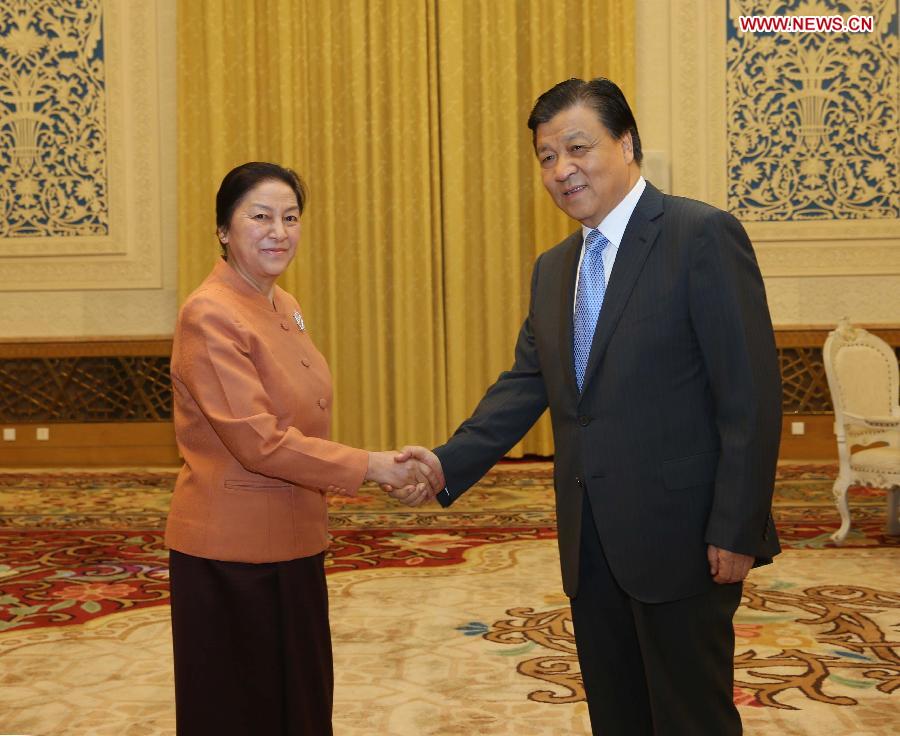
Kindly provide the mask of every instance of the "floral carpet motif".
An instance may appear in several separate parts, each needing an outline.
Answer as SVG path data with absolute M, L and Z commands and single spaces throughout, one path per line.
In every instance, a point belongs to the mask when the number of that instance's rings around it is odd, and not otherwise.
M 568 603 L 560 589 L 550 463 L 512 463 L 499 466 L 448 510 L 433 504 L 417 510 L 400 506 L 375 488 L 365 488 L 357 499 L 330 499 L 332 543 L 328 558 L 337 677 L 335 724 L 341 734 L 538 734 L 589 734 Z M 167 469 L 131 472 L 0 473 L 0 654 L 9 667 L 0 680 L 0 733 L 172 733 L 167 553 L 161 535 L 176 473 Z M 900 716 L 900 602 L 896 572 L 900 567 L 900 539 L 884 535 L 885 494 L 869 489 L 850 489 L 853 526 L 844 546 L 837 548 L 828 539 L 840 522 L 830 494 L 836 467 L 827 465 L 780 466 L 773 511 L 785 551 L 773 565 L 752 571 L 736 620 L 735 695 L 748 733 L 806 736 L 821 732 L 887 736 Z M 137 683 L 147 698 L 146 712 L 137 717 L 133 689 L 115 692 L 119 680 Z
M 168 604 L 168 555 L 159 532 L 73 531 L 43 531 L 31 530 L 26 533 L 0 533 L 0 558 L 8 562 L 0 563 L 0 632 L 13 629 L 79 624 L 111 613 L 154 605 Z
M 33 530 L 24 535 L 0 534 L 0 558 L 12 562 L 0 564 L 0 632 L 12 629 L 80 624 L 94 618 L 129 609 L 168 604 L 168 555 L 161 532 L 129 532 L 39 531 Z M 332 533 L 332 543 L 326 563 L 328 573 L 365 569 L 420 566 L 424 568 L 460 564 L 467 550 L 480 546 L 518 540 L 556 539 L 555 528 L 539 527 L 512 530 L 499 528 L 433 530 L 426 534 L 393 530 L 337 530 Z
M 900 593 L 863 587 L 827 585 L 795 590 L 792 583 L 781 583 L 773 588 L 748 582 L 736 620 L 735 701 L 741 705 L 796 710 L 801 708 L 783 697 L 792 692 L 817 702 L 843 706 L 859 704 L 857 692 L 873 688 L 888 695 L 900 689 L 900 642 L 893 639 L 891 630 L 900 620 Z M 488 629 L 475 621 L 460 629 L 465 633 L 482 633 L 487 641 L 515 646 L 517 655 L 532 651 L 552 652 L 521 662 L 519 673 L 553 685 L 554 689 L 540 689 L 528 694 L 533 701 L 548 703 L 569 703 L 585 700 L 573 632 L 571 612 L 568 606 L 553 609 L 514 608 L 505 612 L 510 618 L 497 621 Z M 829 694 L 827 687 L 836 684 L 848 687 L 847 694 Z
M 0 631 L 25 627 L 77 624 L 118 611 L 168 603 L 167 553 L 161 536 L 177 471 L 160 470 L 139 472 L 0 473 L 0 625 Z M 549 463 L 509 463 L 498 466 L 448 510 L 432 504 L 417 510 L 401 506 L 375 488 L 365 488 L 357 498 L 332 497 L 329 502 L 332 540 L 327 572 L 416 565 L 431 567 L 458 564 L 471 547 L 515 540 L 555 538 L 552 467 Z M 781 465 L 776 488 L 774 514 L 784 548 L 819 549 L 832 546 L 829 537 L 839 523 L 829 492 L 837 468 L 831 465 Z M 897 546 L 900 539 L 883 534 L 884 495 L 875 489 L 851 488 L 853 526 L 843 548 Z

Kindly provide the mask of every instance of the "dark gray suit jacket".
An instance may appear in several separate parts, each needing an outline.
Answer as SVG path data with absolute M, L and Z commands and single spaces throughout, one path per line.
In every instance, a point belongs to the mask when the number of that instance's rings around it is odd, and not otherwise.
M 548 406 L 551 414 L 555 446 L 555 488 L 563 588 L 571 598 L 577 593 L 583 493 L 588 493 L 605 554 L 618 583 L 633 597 L 646 602 L 675 600 L 700 593 L 712 586 L 706 552 L 707 544 L 756 557 L 761 564 L 780 551 L 770 511 L 781 426 L 781 381 L 772 328 L 761 275 L 747 235 L 735 217 L 698 201 L 665 195 L 648 183 L 629 221 L 614 264 L 594 338 L 582 393 L 577 392 L 573 362 L 573 317 L 574 287 L 582 240 L 580 230 L 538 258 L 533 269 L 530 310 L 519 335 L 513 367 L 499 376 L 471 415 L 445 445 L 435 449 L 446 475 L 448 492 L 438 499 L 447 506 L 470 487 L 525 434 Z

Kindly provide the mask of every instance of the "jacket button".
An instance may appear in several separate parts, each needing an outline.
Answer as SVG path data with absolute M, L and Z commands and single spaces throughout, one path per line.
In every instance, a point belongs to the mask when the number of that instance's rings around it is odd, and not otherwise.
M 304 358 L 304 359 L 301 360 L 301 364 L 306 367 L 309 368 L 311 365 L 310 361 Z
M 286 322 L 281 322 L 280 325 L 283 330 L 287 331 L 291 328 L 289 328 L 289 324 Z
M 327 406 L 327 402 L 325 398 L 320 398 L 317 402 L 319 407 L 324 410 Z
M 585 427 L 589 425 L 591 421 L 591 418 L 583 415 L 578 417 L 578 422 L 581 426 Z
M 576 477 L 576 483 L 579 487 L 584 488 L 584 484 L 583 480 L 580 477 Z

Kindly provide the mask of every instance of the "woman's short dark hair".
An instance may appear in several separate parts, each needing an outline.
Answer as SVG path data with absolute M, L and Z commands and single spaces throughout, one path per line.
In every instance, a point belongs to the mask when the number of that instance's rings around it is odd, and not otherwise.
M 292 170 L 273 163 L 265 162 L 248 162 L 234 168 L 226 174 L 221 183 L 216 196 L 216 222 L 218 230 L 226 230 L 237 205 L 246 194 L 257 185 L 265 181 L 275 180 L 283 182 L 291 188 L 296 196 L 298 207 L 302 215 L 307 197 L 305 186 L 297 174 Z M 225 249 L 223 244 L 223 255 Z
M 539 96 L 526 123 L 533 134 L 533 145 L 536 141 L 536 130 L 539 125 L 547 122 L 562 111 L 579 104 L 583 104 L 595 110 L 601 122 L 612 137 L 618 140 L 627 132 L 631 133 L 634 160 L 640 165 L 642 158 L 641 144 L 635 119 L 622 91 L 616 84 L 608 79 L 601 77 L 586 81 L 575 77 L 559 83 Z

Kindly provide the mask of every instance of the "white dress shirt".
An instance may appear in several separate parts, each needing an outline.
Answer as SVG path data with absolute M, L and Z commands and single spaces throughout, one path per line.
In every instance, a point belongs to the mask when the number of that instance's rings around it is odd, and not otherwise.
M 646 181 L 641 175 L 634 186 L 618 205 L 608 214 L 596 228 L 609 242 L 602 252 L 605 279 L 608 286 L 610 277 L 619 247 L 626 228 L 636 206 L 646 186 Z M 583 226 L 583 242 L 576 275 L 575 294 L 577 299 L 578 280 L 581 264 L 585 251 L 584 241 L 593 228 Z M 573 313 L 576 306 L 573 300 Z

